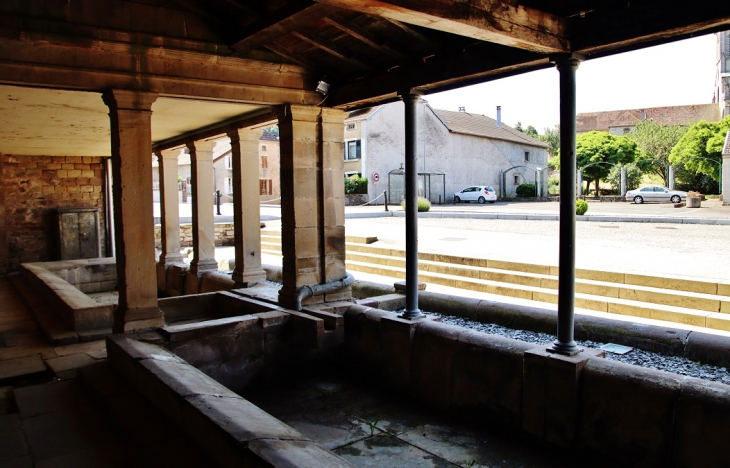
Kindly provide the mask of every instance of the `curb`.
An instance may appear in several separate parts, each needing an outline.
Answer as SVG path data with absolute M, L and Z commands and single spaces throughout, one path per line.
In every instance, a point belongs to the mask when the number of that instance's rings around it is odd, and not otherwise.
M 576 217 L 576 221 L 601 222 L 659 223 L 717 225 L 730 225 L 730 219 L 716 218 L 659 217 L 644 217 L 585 215 Z M 524 214 L 506 213 L 502 214 L 492 213 L 458 213 L 436 212 L 423 212 L 418 214 L 418 218 L 437 218 L 493 219 L 522 220 L 546 220 L 555 221 L 559 220 L 559 215 L 543 214 Z M 345 213 L 345 219 L 353 219 L 391 217 L 404 217 L 406 213 L 398 210 L 378 213 Z

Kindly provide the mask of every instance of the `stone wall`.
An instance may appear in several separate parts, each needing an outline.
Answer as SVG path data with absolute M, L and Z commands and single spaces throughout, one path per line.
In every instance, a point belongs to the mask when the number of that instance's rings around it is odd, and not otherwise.
M 0 155 L 2 162 L 2 195 L 0 199 L 0 213 L 4 213 L 4 221 L 0 218 L 0 241 L 4 241 L 0 251 L 7 249 L 7 260 L 0 265 L 0 269 L 17 270 L 19 263 L 58 260 L 56 209 L 66 207 L 99 207 L 100 213 L 102 256 L 106 255 L 105 243 L 103 177 L 103 157 L 61 157 Z M 0 262 L 3 256 L 0 252 Z
M 215 246 L 234 246 L 234 223 L 217 223 L 214 225 L 215 241 Z M 180 235 L 181 247 L 191 247 L 193 239 L 193 224 L 180 224 Z M 161 234 L 160 225 L 155 225 L 154 231 L 155 241 L 155 246 L 157 249 L 161 249 Z

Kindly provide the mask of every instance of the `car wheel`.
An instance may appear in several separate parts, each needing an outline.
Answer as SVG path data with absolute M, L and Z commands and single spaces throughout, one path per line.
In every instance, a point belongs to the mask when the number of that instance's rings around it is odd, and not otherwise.
M 478 201 L 479 201 L 480 204 L 484 204 L 486 201 L 487 200 L 483 197 L 479 197 Z
M 634 200 L 634 203 L 638 204 L 642 204 L 644 201 L 642 196 L 635 196 L 633 200 Z
M 460 203 L 461 201 L 460 197 L 456 196 L 455 195 L 454 202 L 455 203 Z
M 681 197 L 678 195 L 673 195 L 671 198 L 671 202 L 676 204 L 681 203 Z

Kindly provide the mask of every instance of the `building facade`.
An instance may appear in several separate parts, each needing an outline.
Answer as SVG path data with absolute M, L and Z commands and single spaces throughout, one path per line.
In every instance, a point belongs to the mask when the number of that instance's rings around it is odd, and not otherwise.
M 492 185 L 501 197 L 514 197 L 516 187 L 524 183 L 536 183 L 539 178 L 541 187 L 546 188 L 547 145 L 492 118 L 482 115 L 433 109 L 424 99 L 418 105 L 418 120 L 417 145 L 419 180 L 419 194 L 428 198 L 434 203 L 453 201 L 454 193 L 470 185 Z M 399 171 L 404 161 L 404 103 L 396 102 L 351 113 L 345 121 L 345 146 L 344 155 L 346 175 L 357 174 L 368 178 L 368 194 L 371 201 L 387 190 L 391 202 L 398 203 L 403 192 L 402 176 Z
M 715 122 L 721 119 L 717 104 L 698 104 L 694 105 L 656 107 L 643 109 L 635 109 L 582 113 L 577 114 L 577 133 L 583 133 L 591 131 L 600 131 L 619 136 L 624 135 L 632 131 L 636 125 L 642 121 L 649 119 L 664 125 L 691 125 L 701 120 Z

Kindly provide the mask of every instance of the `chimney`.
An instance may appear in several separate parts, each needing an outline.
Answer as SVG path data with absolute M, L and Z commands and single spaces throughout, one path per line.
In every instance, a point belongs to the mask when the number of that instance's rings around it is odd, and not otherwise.
M 501 106 L 497 106 L 496 111 L 497 109 L 497 127 L 501 127 Z
M 464 106 L 460 106 L 458 109 L 458 112 L 462 113 L 466 113 L 465 107 Z

